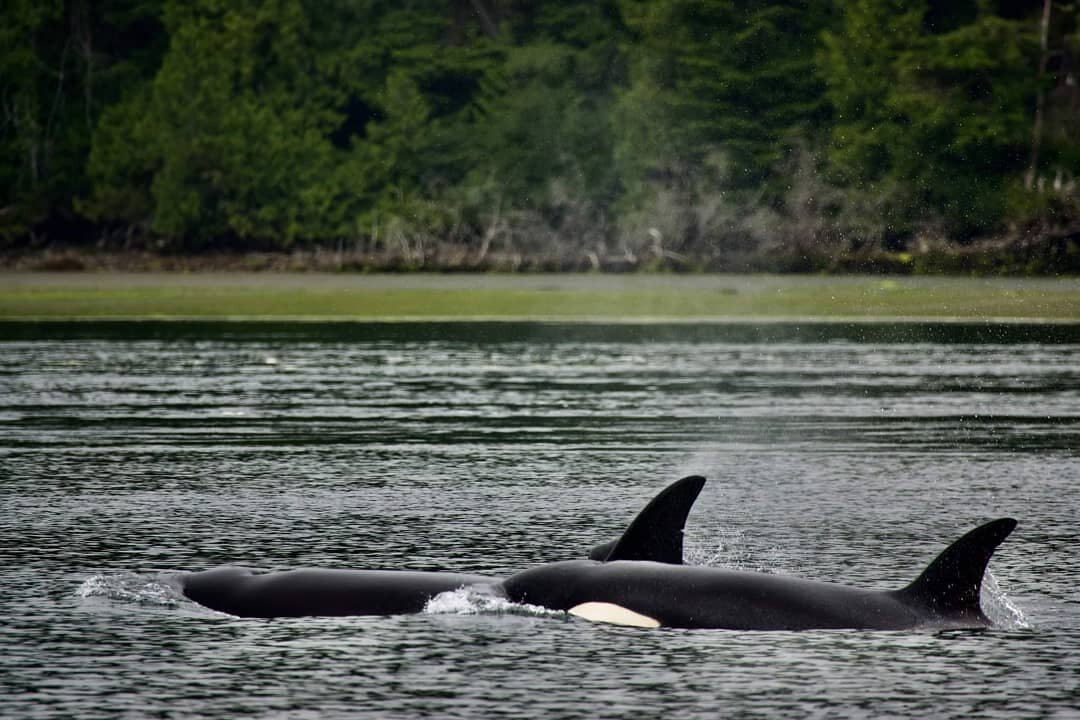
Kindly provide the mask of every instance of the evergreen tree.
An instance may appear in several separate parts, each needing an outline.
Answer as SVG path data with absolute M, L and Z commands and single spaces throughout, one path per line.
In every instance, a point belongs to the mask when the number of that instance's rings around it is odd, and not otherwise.
M 76 240 L 75 231 L 137 231 L 186 249 L 248 239 L 281 247 L 297 241 L 322 242 L 405 235 L 488 248 L 493 235 L 550 237 L 567 254 L 599 253 L 622 236 L 628 258 L 642 250 L 661 258 L 772 248 L 796 254 L 807 238 L 837 238 L 830 249 L 866 245 L 900 249 L 918 232 L 958 241 L 1024 227 L 1067 233 L 1080 216 L 1080 137 L 1076 120 L 1080 14 L 1074 3 L 1018 3 L 1001 0 L 855 0 L 845 3 L 696 0 L 445 1 L 429 0 L 9 0 L 0 13 L 0 239 Z
M 623 72 L 616 42 L 621 32 L 615 9 L 607 3 L 584 0 L 577 2 L 540 4 L 529 13 L 508 23 L 508 39 L 500 48 L 503 61 L 486 72 L 468 131 L 472 136 L 472 167 L 465 182 L 478 191 L 479 211 L 499 206 L 522 209 L 556 208 L 567 192 L 596 209 L 608 206 L 616 193 L 616 178 L 613 172 L 610 122 L 614 87 Z
M 83 167 L 92 130 L 102 106 L 115 99 L 117 86 L 131 63 L 111 57 L 114 52 L 141 52 L 146 46 L 136 42 L 119 51 L 116 38 L 140 22 L 143 11 L 133 3 L 113 2 L 90 3 L 86 0 L 10 0 L 0 11 L 0 195 L 0 239 L 17 237 L 48 220 L 59 221 L 58 227 L 69 227 L 78 221 L 71 199 L 86 189 Z
M 127 222 L 149 221 L 154 230 L 169 236 L 207 240 L 225 235 L 278 238 L 286 242 L 300 234 L 328 229 L 322 225 L 328 191 L 324 184 L 331 148 L 327 136 L 338 120 L 328 101 L 332 99 L 316 62 L 304 11 L 297 0 L 239 4 L 222 0 L 165 3 L 164 21 L 170 37 L 169 50 L 151 83 L 109 110 L 98 129 L 89 167 L 98 191 L 86 209 L 99 218 L 148 210 L 149 218 L 127 215 Z
M 941 26 L 930 23 L 927 4 L 885 0 L 858 0 L 844 6 L 842 31 L 824 34 L 824 49 L 818 58 L 835 116 L 829 158 L 835 181 L 849 190 L 857 214 L 867 206 L 858 199 L 877 195 L 876 211 L 882 216 L 881 239 L 904 238 L 918 228 L 941 223 L 945 231 L 957 237 L 969 237 L 997 226 L 1004 218 L 1006 185 L 1023 165 L 1034 73 L 1030 53 L 1030 34 L 1022 24 L 979 10 L 968 23 L 941 31 Z
M 753 186 L 764 181 L 796 137 L 806 137 L 825 118 L 820 83 L 812 69 L 818 33 L 829 21 L 830 7 L 822 3 L 762 3 L 733 0 L 667 0 L 645 3 L 635 0 L 624 0 L 625 19 L 636 34 L 637 42 L 627 49 L 634 67 L 634 84 L 624 97 L 627 119 L 626 133 L 634 147 L 647 137 L 650 126 L 660 130 L 661 143 L 651 143 L 645 148 L 653 166 L 666 160 L 682 165 L 699 166 L 707 155 L 718 150 L 727 157 L 731 170 L 729 179 L 737 186 Z M 646 127 L 634 127 L 633 118 L 644 118 Z

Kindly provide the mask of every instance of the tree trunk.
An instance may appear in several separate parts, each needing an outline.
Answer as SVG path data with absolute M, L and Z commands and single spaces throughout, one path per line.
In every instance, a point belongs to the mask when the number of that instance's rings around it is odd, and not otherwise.
M 1034 188 L 1041 143 L 1043 119 L 1045 100 L 1045 92 L 1042 85 L 1048 62 L 1048 31 L 1052 4 L 1052 0 L 1044 0 L 1040 29 L 1040 54 L 1038 74 L 1038 84 L 1032 142 L 1032 149 L 1030 165 L 1025 176 L 1025 187 L 1029 190 Z

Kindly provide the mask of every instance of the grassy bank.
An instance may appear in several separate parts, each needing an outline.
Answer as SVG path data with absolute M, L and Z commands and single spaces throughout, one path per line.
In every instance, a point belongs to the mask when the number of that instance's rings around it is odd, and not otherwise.
M 170 274 L 92 274 L 0 273 L 0 319 L 126 318 L 283 319 L 325 318 L 367 320 L 422 319 L 702 320 L 791 318 L 850 319 L 991 319 L 1080 321 L 1080 280 L 1051 280 L 781 276 L 722 276 L 470 275 Z

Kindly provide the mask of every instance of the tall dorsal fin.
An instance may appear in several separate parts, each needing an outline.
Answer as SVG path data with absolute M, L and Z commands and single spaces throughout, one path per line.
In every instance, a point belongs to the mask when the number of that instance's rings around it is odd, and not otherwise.
M 635 518 L 620 538 L 592 549 L 589 555 L 590 559 L 603 561 L 624 560 L 644 560 L 672 564 L 683 564 L 683 530 L 688 514 L 706 481 L 704 477 L 695 475 L 683 478 L 671 484 L 651 500 L 648 504 Z
M 982 579 L 989 560 L 998 546 L 1004 541 L 1017 525 L 1017 521 L 1010 517 L 992 521 L 970 531 L 945 549 L 914 582 L 897 593 L 908 602 L 921 606 L 939 616 L 972 616 L 986 621 L 980 606 L 980 591 Z

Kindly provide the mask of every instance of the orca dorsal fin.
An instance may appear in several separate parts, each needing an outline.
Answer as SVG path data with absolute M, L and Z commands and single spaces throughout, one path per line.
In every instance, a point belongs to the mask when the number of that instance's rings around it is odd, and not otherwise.
M 683 530 L 688 515 L 706 481 L 704 477 L 695 475 L 685 477 L 671 484 L 654 497 L 638 514 L 620 538 L 591 549 L 589 559 L 604 561 L 625 560 L 644 560 L 672 564 L 683 564 Z
M 907 602 L 918 605 L 939 616 L 969 616 L 986 621 L 980 606 L 980 592 L 983 575 L 990 559 L 996 549 L 1009 535 L 1017 525 L 1017 521 L 1011 518 L 1002 518 L 987 523 L 970 531 L 945 549 L 916 580 L 898 592 Z

